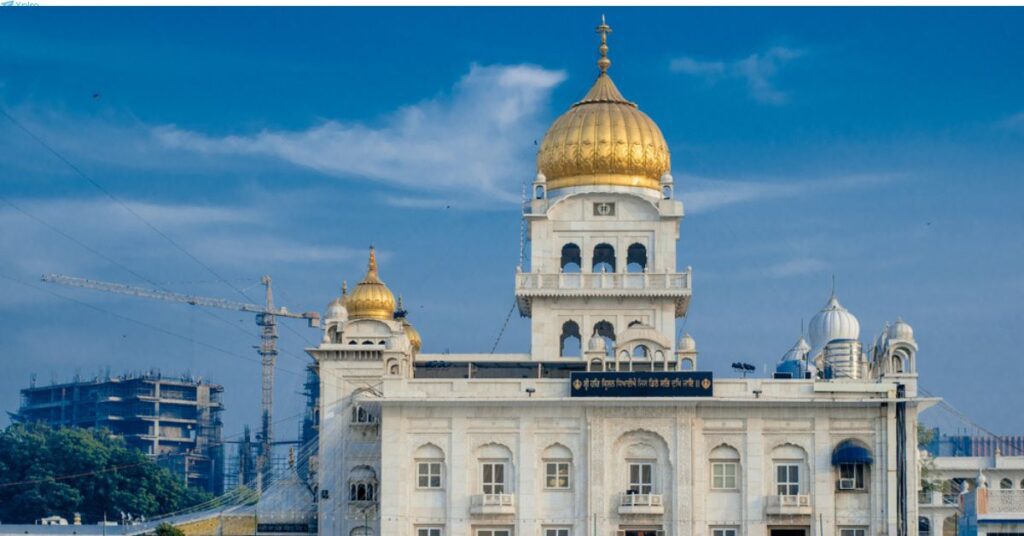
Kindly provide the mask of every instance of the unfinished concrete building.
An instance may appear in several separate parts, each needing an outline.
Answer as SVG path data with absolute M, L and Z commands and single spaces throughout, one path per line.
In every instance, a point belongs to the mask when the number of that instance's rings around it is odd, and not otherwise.
M 176 474 L 180 475 L 190 487 L 199 487 L 216 494 L 223 493 L 222 401 L 223 386 L 186 376 L 172 377 L 152 372 L 141 374 L 128 374 L 40 386 L 33 385 L 21 391 L 21 405 L 13 420 L 24 422 L 42 421 L 51 425 L 89 428 L 103 427 L 124 438 L 129 445 L 145 452 Z

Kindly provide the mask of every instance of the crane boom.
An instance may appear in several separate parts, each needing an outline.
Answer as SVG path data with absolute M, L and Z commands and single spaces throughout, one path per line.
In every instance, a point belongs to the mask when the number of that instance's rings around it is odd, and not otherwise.
M 264 306 L 218 298 L 198 296 L 115 283 L 87 279 L 57 274 L 42 275 L 42 281 L 74 287 L 90 289 L 144 298 L 189 304 L 199 306 L 255 313 L 256 324 L 260 327 L 261 344 L 256 348 L 261 358 L 262 373 L 260 454 L 257 460 L 257 488 L 261 490 L 264 478 L 269 468 L 270 449 L 273 442 L 272 415 L 274 372 L 277 355 L 277 317 L 306 319 L 310 327 L 318 327 L 320 318 L 317 312 L 292 313 L 283 307 L 277 308 L 273 304 L 272 281 L 270 276 L 263 276 L 260 281 L 266 289 Z
M 269 306 L 252 304 L 219 298 L 213 298 L 152 289 L 116 283 L 100 281 L 58 274 L 47 274 L 42 276 L 42 281 L 69 286 L 103 291 L 138 297 L 183 303 L 207 307 L 241 311 L 259 314 L 269 314 L 275 316 L 308 320 L 310 327 L 319 327 L 319 314 L 315 312 L 295 313 L 289 311 L 285 308 L 274 308 L 272 302 L 268 302 Z

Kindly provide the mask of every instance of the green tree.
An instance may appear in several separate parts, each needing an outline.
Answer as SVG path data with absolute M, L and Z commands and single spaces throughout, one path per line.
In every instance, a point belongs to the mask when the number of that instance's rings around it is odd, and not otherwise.
M 123 440 L 102 429 L 52 428 L 43 424 L 12 424 L 0 434 L 0 523 L 30 523 L 43 516 L 60 515 L 70 519 L 74 512 L 80 512 L 86 522 L 96 522 L 104 518 L 119 519 L 121 512 L 147 517 L 177 510 L 208 500 L 211 496 L 201 490 L 186 488 L 182 482 L 143 453 L 126 445 Z

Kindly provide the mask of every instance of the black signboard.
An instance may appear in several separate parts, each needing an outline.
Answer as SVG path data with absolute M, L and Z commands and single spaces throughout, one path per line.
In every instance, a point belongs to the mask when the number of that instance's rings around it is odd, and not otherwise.
M 576 397 L 710 397 L 713 393 L 713 380 L 711 372 L 623 372 L 572 372 L 570 382 L 571 396 Z

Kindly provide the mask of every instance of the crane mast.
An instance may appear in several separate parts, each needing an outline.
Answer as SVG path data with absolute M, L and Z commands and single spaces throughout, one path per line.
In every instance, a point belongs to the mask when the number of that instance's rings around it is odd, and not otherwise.
M 257 488 L 261 489 L 264 476 L 269 469 L 269 461 L 273 432 L 272 423 L 274 371 L 278 354 L 277 345 L 277 317 L 305 319 L 310 327 L 318 327 L 320 318 L 317 312 L 292 313 L 285 308 L 278 308 L 274 306 L 271 276 L 266 275 L 261 278 L 261 283 L 265 288 L 265 304 L 259 305 L 217 298 L 198 296 L 115 283 L 87 279 L 57 274 L 42 275 L 42 281 L 74 287 L 90 289 L 138 297 L 216 308 L 254 313 L 256 322 L 260 329 L 261 344 L 257 347 L 261 363 L 261 416 L 260 451 L 257 460 Z

